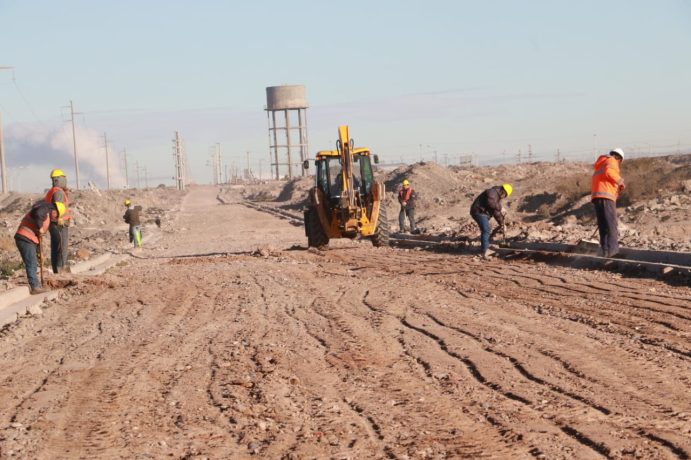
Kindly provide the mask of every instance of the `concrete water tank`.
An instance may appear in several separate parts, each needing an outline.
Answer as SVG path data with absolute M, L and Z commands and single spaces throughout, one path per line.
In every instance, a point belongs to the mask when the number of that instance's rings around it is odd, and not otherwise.
M 302 163 L 308 156 L 307 127 L 307 111 L 308 106 L 306 98 L 304 85 L 283 85 L 279 86 L 266 87 L 266 107 L 269 130 L 269 144 L 273 174 L 276 179 L 285 176 L 292 179 L 294 171 L 301 171 L 303 176 L 308 172 L 302 168 Z
M 304 109 L 308 107 L 307 101 L 305 95 L 305 85 L 285 85 L 281 86 L 266 87 L 267 103 L 267 110 L 275 110 Z

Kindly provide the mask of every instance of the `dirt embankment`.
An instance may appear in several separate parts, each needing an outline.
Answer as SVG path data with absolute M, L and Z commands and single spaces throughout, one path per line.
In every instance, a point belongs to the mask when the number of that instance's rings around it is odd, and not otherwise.
M 126 246 L 128 240 L 127 227 L 122 218 L 125 210 L 124 201 L 128 197 L 134 205 L 142 206 L 142 222 L 144 234 L 147 227 L 160 224 L 163 231 L 170 231 L 172 220 L 184 194 L 168 187 L 142 190 L 115 190 L 107 191 L 89 190 L 71 191 L 70 196 L 70 207 L 73 217 L 72 223 L 69 228 L 69 260 L 73 263 L 80 260 L 84 260 L 105 252 L 121 252 Z M 21 266 L 21 259 L 15 245 L 13 237 L 21 219 L 36 201 L 42 199 L 43 195 L 12 193 L 0 200 L 0 275 L 5 281 L 3 287 L 13 287 L 13 280 L 22 281 L 25 275 Z M 45 249 L 46 259 L 50 260 L 50 251 Z
M 472 237 L 477 233 L 476 225 L 469 216 L 470 204 L 479 193 L 492 186 L 508 183 L 513 184 L 514 194 L 504 202 L 508 213 L 508 236 L 517 240 L 575 243 L 591 237 L 596 228 L 590 197 L 591 164 L 567 162 L 553 163 L 543 162 L 493 167 L 445 167 L 432 163 L 420 163 L 402 167 L 388 173 L 380 172 L 377 177 L 386 184 L 388 213 L 392 222 L 397 219 L 398 209 L 396 194 L 402 180 L 408 178 L 419 197 L 416 215 L 419 224 L 425 233 Z M 622 174 L 626 180 L 627 188 L 619 199 L 620 237 L 623 246 L 660 250 L 691 251 L 691 244 L 687 229 L 691 227 L 691 155 L 632 159 L 622 162 Z M 287 210 L 298 210 L 305 206 L 307 193 L 313 182 L 313 176 L 285 182 L 274 182 L 244 187 L 244 196 L 249 200 L 268 201 Z

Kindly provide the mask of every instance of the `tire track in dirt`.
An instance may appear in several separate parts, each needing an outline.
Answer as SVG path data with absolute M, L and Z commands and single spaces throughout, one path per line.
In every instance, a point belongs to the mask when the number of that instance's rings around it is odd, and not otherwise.
M 564 394 L 591 406 L 604 414 L 609 410 L 600 405 L 593 403 L 585 398 L 579 396 L 560 387 L 552 385 L 552 390 Z M 508 355 L 502 354 L 513 363 L 517 370 L 527 378 L 538 383 L 550 385 L 549 382 L 544 381 L 544 379 L 537 378 L 532 375 L 526 375 L 526 371 L 524 366 L 518 361 L 512 361 Z M 568 432 L 572 434 L 577 433 L 581 433 L 576 438 L 580 438 L 581 440 L 590 439 L 584 435 L 574 428 L 572 426 L 571 429 L 566 429 L 565 433 Z M 472 334 L 467 333 L 467 331 L 461 331 L 466 333 L 464 335 L 473 337 L 477 340 L 478 338 Z M 571 365 L 566 366 L 572 370 L 573 370 L 573 366 Z M 595 443 L 590 447 L 600 445 Z M 562 359 L 560 365 L 564 366 L 563 365 L 563 360 Z M 578 373 L 570 372 L 575 375 L 578 375 Z M 374 308 L 370 304 L 370 309 Z M 427 362 L 426 364 L 428 367 L 429 365 Z
M 316 313 L 326 321 L 331 323 L 334 331 L 332 337 L 338 335 L 345 337 L 351 337 L 356 333 L 359 340 L 346 339 L 350 351 L 357 351 L 363 349 L 359 345 L 359 341 L 362 337 L 361 333 L 357 333 L 350 324 L 353 320 L 345 320 L 342 314 L 345 311 L 342 304 L 343 294 L 343 289 L 327 304 L 334 306 L 326 308 L 317 306 L 317 303 L 313 303 L 311 307 L 317 307 L 320 311 Z M 383 430 L 381 421 L 375 419 L 371 413 L 362 416 L 372 426 L 373 422 L 378 427 L 378 432 L 386 438 Z M 354 400 L 349 401 L 354 404 L 365 413 L 367 410 L 360 401 Z M 381 327 L 381 322 L 374 321 L 373 326 L 375 330 Z M 425 377 L 422 377 L 423 383 L 426 387 L 430 384 Z M 357 367 L 359 362 L 363 362 L 364 360 L 355 359 L 354 363 Z M 388 456 L 397 454 L 390 452 L 386 453 L 386 448 L 384 453 Z M 346 363 L 353 362 L 351 357 Z

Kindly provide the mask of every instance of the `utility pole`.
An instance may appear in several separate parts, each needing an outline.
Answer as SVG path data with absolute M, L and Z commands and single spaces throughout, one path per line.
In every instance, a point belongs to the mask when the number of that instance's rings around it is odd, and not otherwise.
M 143 168 L 144 172 L 145 184 L 145 189 L 147 189 L 149 188 L 148 181 L 148 175 L 147 166 L 144 166 Z
M 74 116 L 75 114 L 72 100 L 70 100 L 70 108 L 73 140 L 74 158 L 76 178 L 76 189 L 79 190 L 80 188 L 79 167 L 78 162 L 78 157 L 76 136 Z
M 215 170 L 215 179 L 217 184 L 220 185 L 223 181 L 222 172 L 221 149 L 220 143 L 217 143 L 216 146 Z
M 4 140 L 3 128 L 2 121 L 2 116 L 0 112 L 0 168 L 2 169 L 1 173 L 1 177 L 2 193 L 5 194 L 9 192 L 7 180 L 7 172 L 5 159 Z
M 559 163 L 560 161 L 560 149 L 557 149 L 556 158 L 556 162 Z
M 104 138 L 104 145 L 106 157 L 106 167 L 107 185 L 107 189 L 110 190 L 111 186 L 110 178 L 109 163 L 109 153 L 108 149 L 107 136 L 105 132 L 103 136 Z
M 137 176 L 137 189 L 141 189 L 140 176 L 140 169 L 138 159 L 135 163 L 136 172 Z
M 125 147 L 123 152 L 124 158 L 125 174 L 126 184 L 126 188 L 129 188 L 128 166 L 127 157 L 127 152 Z
M 532 146 L 530 143 L 528 146 L 528 162 L 531 163 L 532 161 Z
M 5 155 L 4 142 L 4 138 L 1 112 L 0 114 L 0 168 L 2 169 L 0 173 L 1 179 L 0 179 L 2 190 L 0 191 L 4 194 L 9 192 L 7 171 L 6 166 Z M 12 70 L 14 79 L 14 67 L 10 66 L 0 66 L 0 70 Z
M 520 148 L 518 151 L 517 159 L 518 157 L 518 162 L 520 165 L 522 158 L 522 152 Z
M 247 181 L 249 181 L 251 176 L 250 171 L 250 153 L 248 150 L 246 153 L 246 165 L 247 163 L 246 170 L 246 177 Z

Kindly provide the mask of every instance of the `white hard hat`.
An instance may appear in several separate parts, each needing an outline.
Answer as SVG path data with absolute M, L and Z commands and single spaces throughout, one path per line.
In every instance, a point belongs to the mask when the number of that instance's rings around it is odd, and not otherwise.
M 622 159 L 623 161 L 624 157 L 624 153 L 622 149 L 621 148 L 618 148 L 611 150 L 609 154 L 611 154 L 609 155 L 615 154 L 619 155 Z

